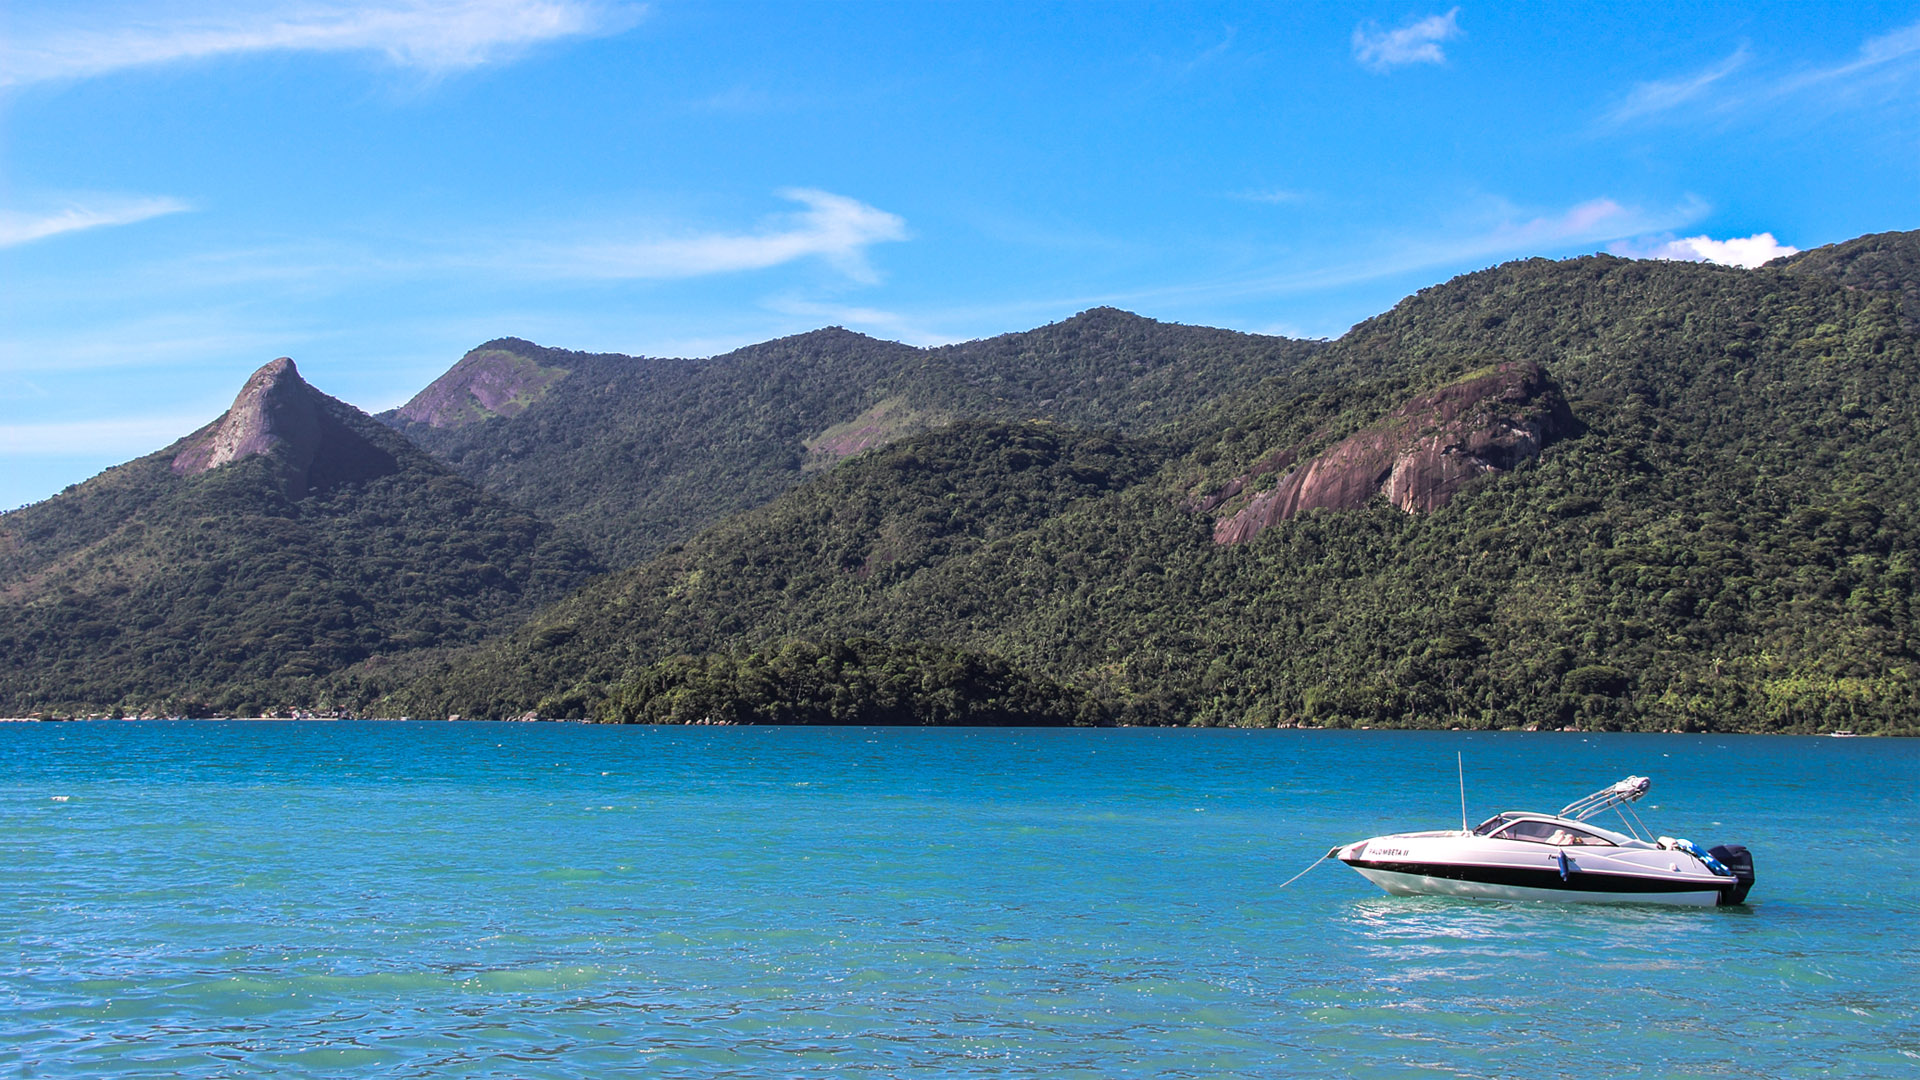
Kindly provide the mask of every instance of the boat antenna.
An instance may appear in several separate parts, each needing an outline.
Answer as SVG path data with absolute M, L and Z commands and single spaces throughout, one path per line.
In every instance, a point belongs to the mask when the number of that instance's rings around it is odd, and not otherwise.
M 1466 808 L 1466 803 L 1464 787 L 1464 775 L 1463 754 L 1457 750 L 1456 756 L 1459 779 L 1462 830 L 1463 834 L 1469 831 Z

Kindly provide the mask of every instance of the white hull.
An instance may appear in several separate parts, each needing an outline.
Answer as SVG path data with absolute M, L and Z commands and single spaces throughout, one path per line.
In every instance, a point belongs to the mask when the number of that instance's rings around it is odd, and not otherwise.
M 1537 901 L 1609 904 L 1692 906 L 1711 907 L 1720 903 L 1721 890 L 1716 889 L 1694 892 L 1598 892 L 1559 888 L 1533 888 L 1413 874 L 1355 866 L 1355 870 L 1391 895 L 1428 895 L 1515 901 Z
M 1473 831 L 1444 830 L 1379 836 L 1340 847 L 1328 852 L 1389 893 L 1397 895 L 1430 895 L 1513 900 L 1642 905 L 1709 906 L 1743 902 L 1751 882 L 1751 860 L 1745 859 L 1745 880 L 1687 841 L 1664 838 L 1657 844 L 1573 819 L 1507 811 Z

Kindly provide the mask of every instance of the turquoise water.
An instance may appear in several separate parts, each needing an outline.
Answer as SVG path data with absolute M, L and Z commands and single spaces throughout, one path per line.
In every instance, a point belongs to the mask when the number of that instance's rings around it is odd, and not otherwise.
M 534 725 L 102 722 L 0 726 L 0 1075 L 659 1077 L 1729 1076 L 1912 1076 L 1920 1072 L 1920 886 L 1907 840 L 1920 832 L 1920 745 L 1893 740 L 1362 732 L 635 728 Z M 1655 778 L 1644 816 L 1662 832 L 1753 848 L 1760 878 L 1748 908 L 1595 908 L 1388 897 L 1336 862 L 1275 890 L 1335 841 L 1458 822 L 1454 751 L 1465 752 L 1470 812 L 1554 807 L 1634 771 Z

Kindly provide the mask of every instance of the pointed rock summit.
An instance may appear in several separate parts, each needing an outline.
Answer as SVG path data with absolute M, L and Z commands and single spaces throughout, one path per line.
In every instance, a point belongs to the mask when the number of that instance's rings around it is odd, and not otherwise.
M 284 448 L 287 456 L 303 470 L 310 464 L 317 446 L 319 431 L 318 405 L 313 390 L 302 380 L 292 359 L 281 357 L 261 367 L 248 379 L 229 410 L 214 424 L 190 437 L 188 445 L 175 456 L 172 467 L 176 475 L 196 475 L 239 459 Z
M 229 410 L 220 418 L 187 438 L 171 463 L 175 475 L 192 476 L 256 455 L 272 455 L 281 467 L 282 486 L 288 497 L 297 499 L 338 482 L 368 478 L 394 471 L 395 458 L 352 428 L 352 419 L 372 422 L 349 406 L 315 390 L 301 378 L 293 361 L 283 356 L 259 368 L 246 382 Z

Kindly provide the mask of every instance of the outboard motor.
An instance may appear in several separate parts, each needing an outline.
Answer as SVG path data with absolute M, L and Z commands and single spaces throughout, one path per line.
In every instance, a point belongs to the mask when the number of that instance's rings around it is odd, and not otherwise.
M 1735 887 L 1721 893 L 1718 903 L 1723 906 L 1743 904 L 1755 881 L 1753 859 L 1748 849 L 1740 845 L 1720 845 L 1709 849 L 1709 854 L 1732 872 L 1736 880 Z

